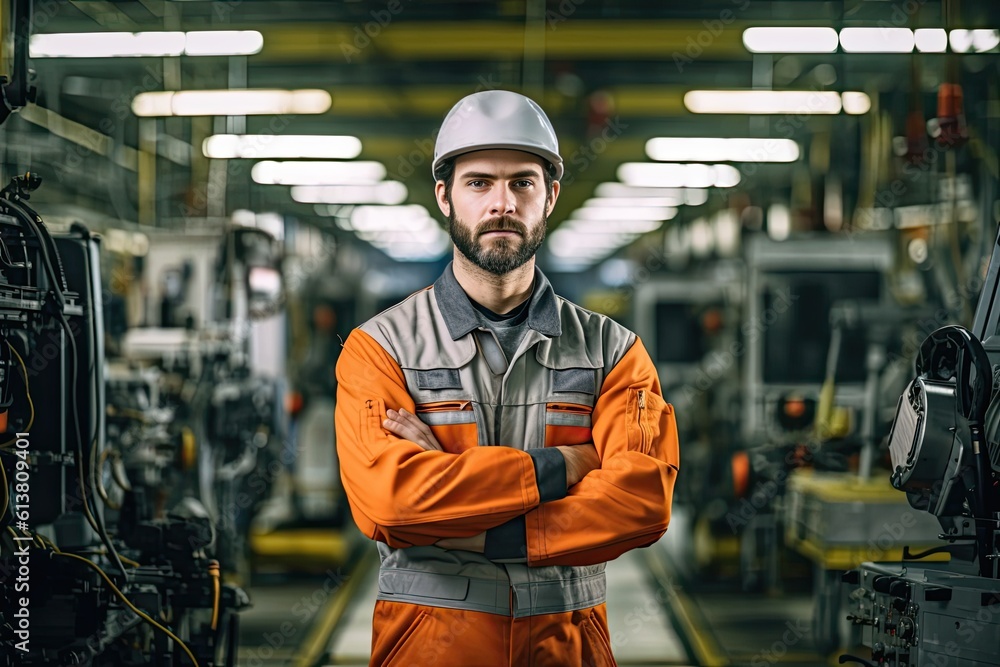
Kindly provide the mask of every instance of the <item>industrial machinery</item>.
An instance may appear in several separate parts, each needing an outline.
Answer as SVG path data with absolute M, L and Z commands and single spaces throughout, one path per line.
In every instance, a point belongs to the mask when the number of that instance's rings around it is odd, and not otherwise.
M 149 493 L 163 480 L 155 474 L 165 467 L 164 418 L 140 400 L 106 414 L 104 337 L 99 238 L 77 223 L 66 233 L 54 234 L 26 202 L 42 180 L 31 173 L 14 179 L 0 194 L 0 339 L 0 426 L 4 442 L 0 451 L 0 531 L 0 665 L 235 664 L 236 612 L 247 604 L 245 592 L 221 581 L 218 563 L 212 556 L 215 528 L 196 503 L 167 508 Z M 121 493 L 108 495 L 114 478 Z M 129 419 L 134 427 L 122 427 L 119 418 Z M 118 446 L 109 447 L 109 427 Z
M 637 286 L 633 300 L 634 323 L 637 334 L 644 342 L 655 364 L 664 394 L 676 408 L 686 473 L 675 493 L 680 502 L 695 506 L 702 505 L 713 497 L 719 484 L 717 466 L 729 458 L 736 435 L 734 430 L 739 421 L 739 365 L 733 352 L 738 342 L 738 325 L 741 302 L 740 267 L 733 264 L 720 264 L 696 276 L 657 278 Z
M 128 331 L 122 350 L 131 364 L 154 363 L 160 370 L 160 404 L 173 412 L 173 423 L 186 427 L 179 463 L 186 473 L 181 496 L 198 498 L 217 529 L 216 551 L 223 571 L 235 579 L 245 580 L 249 572 L 247 537 L 252 519 L 284 470 L 281 448 L 284 431 L 283 388 L 278 378 L 255 370 L 251 364 L 254 325 L 276 313 L 284 302 L 280 244 L 267 232 L 254 228 L 231 227 L 217 241 L 217 252 L 211 262 L 195 262 L 194 270 L 203 284 L 216 286 L 215 292 L 194 294 L 208 302 L 203 309 L 184 306 L 189 316 L 200 322 L 199 328 L 138 328 Z M 185 299 L 172 299 L 182 305 Z M 255 341 L 261 348 L 267 343 Z
M 1000 273 L 1000 240 L 998 236 L 977 309 L 973 332 L 952 324 L 935 331 L 921 344 L 915 364 L 916 376 L 901 395 L 888 444 L 893 466 L 891 481 L 914 509 L 932 514 L 942 526 L 941 538 L 949 544 L 919 554 L 905 552 L 903 562 L 889 563 L 867 562 L 844 576 L 854 602 L 850 619 L 863 628 L 863 644 L 871 649 L 870 659 L 844 655 L 840 661 L 883 667 L 970 666 L 1000 665 L 1000 437 L 1000 404 L 997 400 L 996 373 L 1000 359 L 997 338 L 1000 305 L 997 301 Z M 933 552 L 950 554 L 949 563 L 928 564 L 922 559 Z
M 278 383 L 250 371 L 247 333 L 253 321 L 277 312 L 283 302 L 279 246 L 272 236 L 258 229 L 231 229 L 223 235 L 212 278 L 222 291 L 213 302 L 219 317 L 201 329 L 158 330 L 133 338 L 122 347 L 132 360 L 108 365 L 105 352 L 99 238 L 77 223 L 66 234 L 53 234 L 26 202 L 41 180 L 31 174 L 14 179 L 0 197 L 0 411 L 2 491 L 0 502 L 0 665 L 234 665 L 238 638 L 238 611 L 249 605 L 248 595 L 235 584 L 245 564 L 250 521 L 280 472 L 281 398 Z
M 730 506 L 718 497 L 719 489 L 729 483 L 728 461 L 739 444 L 740 398 L 739 327 L 743 293 L 743 265 L 733 261 L 719 261 L 690 276 L 659 276 L 636 286 L 632 302 L 634 327 L 655 362 L 664 395 L 675 407 L 685 472 L 677 481 L 671 533 L 663 539 L 680 570 L 692 576 L 735 562 L 739 540 L 725 529 L 712 531 Z
M 748 243 L 747 309 L 741 326 L 742 378 L 742 449 L 732 457 L 731 484 L 734 494 L 724 520 L 731 533 L 740 535 L 740 566 L 743 588 L 778 588 L 782 537 L 780 530 L 781 507 L 792 472 L 800 467 L 845 471 L 847 458 L 840 443 L 828 436 L 818 439 L 816 430 L 823 384 L 833 375 L 837 381 L 837 402 L 847 415 L 860 412 L 865 404 L 866 368 L 851 361 L 867 354 L 866 331 L 856 326 L 842 326 L 836 340 L 830 317 L 836 305 L 852 300 L 884 307 L 890 304 L 885 277 L 892 263 L 893 249 L 887 237 L 872 235 L 863 239 L 806 236 L 777 243 L 757 236 Z M 850 430 L 850 419 L 842 419 L 843 430 L 837 434 L 841 440 Z
M 742 326 L 745 351 L 743 436 L 748 443 L 771 440 L 812 425 L 812 419 L 796 419 L 782 408 L 790 396 L 817 399 L 819 390 L 826 377 L 831 338 L 830 313 L 834 303 L 848 299 L 889 304 L 884 277 L 891 266 L 893 254 L 888 238 L 873 234 L 869 238 L 805 237 L 775 243 L 764 237 L 754 237 L 748 245 L 748 293 L 746 317 Z M 865 356 L 866 346 L 862 333 L 846 329 L 835 371 L 838 378 L 838 400 L 843 406 L 861 409 L 864 398 L 865 367 L 851 361 Z

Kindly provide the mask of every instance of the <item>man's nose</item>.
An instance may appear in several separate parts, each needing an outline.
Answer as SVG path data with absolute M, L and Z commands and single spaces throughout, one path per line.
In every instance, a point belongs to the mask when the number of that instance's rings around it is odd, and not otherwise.
M 510 187 L 503 185 L 494 189 L 493 197 L 490 202 L 490 215 L 494 216 L 507 215 L 513 214 L 516 210 L 516 202 L 514 194 Z

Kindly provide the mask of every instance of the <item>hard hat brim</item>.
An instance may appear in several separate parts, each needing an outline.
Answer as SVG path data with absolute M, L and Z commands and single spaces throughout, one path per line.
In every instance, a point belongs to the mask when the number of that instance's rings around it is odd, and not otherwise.
M 443 161 L 474 152 L 489 150 L 514 150 L 531 154 L 541 158 L 551 164 L 555 171 L 554 180 L 559 181 L 564 173 L 564 166 L 562 158 L 554 153 L 533 147 L 528 147 L 520 144 L 504 143 L 478 144 L 470 146 L 456 148 L 443 154 L 435 159 L 432 166 L 432 172 L 436 173 L 438 167 Z

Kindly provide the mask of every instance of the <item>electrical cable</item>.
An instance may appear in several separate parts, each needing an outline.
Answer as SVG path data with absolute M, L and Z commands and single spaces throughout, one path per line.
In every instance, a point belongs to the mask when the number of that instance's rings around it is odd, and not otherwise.
M 131 484 L 120 467 L 112 465 L 111 471 L 113 479 L 119 487 L 126 492 L 132 492 L 132 488 Z M 121 464 L 122 458 L 121 452 L 115 449 L 112 454 Z
M 102 478 L 104 465 L 111 453 L 111 449 L 105 449 L 101 454 L 98 461 L 96 462 L 95 479 L 97 493 L 108 508 L 116 511 L 121 509 L 122 505 L 109 497 Z M 96 447 L 91 449 L 91 464 L 95 466 Z
M 50 540 L 41 534 L 37 534 L 38 538 L 42 542 L 43 546 L 51 549 L 57 553 L 61 553 L 60 549 Z
M 30 431 L 34 421 L 35 413 L 33 402 L 30 391 L 28 375 L 25 362 L 21 356 L 8 340 L 7 345 L 18 360 L 21 365 L 25 387 L 25 391 L 30 411 L 29 423 L 24 428 L 25 431 Z M 0 448 L 7 448 L 16 442 L 16 437 L 7 442 L 0 445 Z
M 14 264 L 14 262 L 9 250 L 6 244 L 0 240 L 0 259 L 4 264 L 6 266 L 10 268 L 23 268 Z
M 151 420 L 139 410 L 128 408 L 118 408 L 112 405 L 108 405 L 108 411 L 109 415 L 114 417 L 119 416 L 125 417 L 139 422 L 145 424 L 151 423 Z
M 200 667 L 200 666 L 193 653 L 183 641 L 167 628 L 156 621 L 135 606 L 118 588 L 111 580 L 109 576 L 95 563 L 87 559 L 75 554 L 65 553 L 56 553 L 55 555 L 74 559 L 83 562 L 98 572 L 118 598 L 131 610 L 148 623 L 165 634 L 180 646 L 185 652 L 195 667 Z
M 53 239 L 38 213 L 27 204 L 27 197 L 18 194 L 16 203 L 22 210 L 26 214 L 41 245 L 47 247 L 49 252 L 56 257 L 55 263 L 52 267 L 53 283 L 61 285 L 63 291 L 69 291 L 68 284 L 63 264 Z M 26 172 L 26 177 L 30 177 L 30 172 Z
M 9 191 L 5 202 L 28 226 L 39 241 L 39 246 L 43 267 L 48 274 L 51 282 L 51 291 L 56 297 L 56 317 L 66 331 L 72 353 L 70 364 L 72 370 L 71 391 L 71 401 L 76 442 L 78 477 L 81 498 L 85 515 L 92 528 L 97 532 L 117 567 L 127 581 L 128 575 L 111 541 L 103 522 L 103 517 L 99 511 L 96 519 L 89 506 L 87 486 L 84 475 L 84 460 L 82 434 L 78 406 L 78 352 L 74 335 L 63 311 L 65 296 L 60 288 L 60 284 L 65 284 L 65 275 L 63 271 L 62 281 L 56 273 L 55 267 L 49 254 L 46 239 L 51 243 L 53 251 L 58 253 L 48 232 L 35 221 L 37 214 L 19 200 L 11 200 Z
M 209 564 L 208 570 L 213 582 L 213 604 L 211 622 L 211 628 L 213 631 L 217 630 L 221 595 L 220 570 L 220 563 L 216 560 L 212 560 Z
M 4 493 L 4 501 L 3 508 L 0 512 L 0 522 L 2 522 L 9 506 L 10 495 L 8 481 L 3 463 L 4 462 L 0 461 L 0 476 L 2 478 Z
M 72 373 L 71 388 L 72 394 L 70 402 L 73 410 L 73 421 L 76 434 L 76 444 L 78 460 L 78 479 L 81 486 L 81 495 L 86 513 L 90 519 L 98 524 L 96 529 L 111 558 L 126 580 L 128 579 L 128 574 L 116 550 L 112 544 L 103 522 L 103 514 L 98 511 L 96 520 L 88 505 L 87 498 L 87 489 L 84 477 L 82 430 L 80 424 L 78 406 L 78 387 L 77 348 L 73 333 L 62 310 L 58 311 L 60 321 L 66 330 L 72 352 L 71 363 Z M 93 469 L 91 469 L 92 483 L 93 481 Z
M 119 556 L 124 563 L 136 568 L 142 567 L 140 566 L 142 565 L 138 562 L 123 556 Z

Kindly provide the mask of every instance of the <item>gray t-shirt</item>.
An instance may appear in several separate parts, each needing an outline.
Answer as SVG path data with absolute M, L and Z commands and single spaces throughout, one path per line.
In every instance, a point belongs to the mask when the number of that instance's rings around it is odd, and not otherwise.
M 474 308 L 480 324 L 492 330 L 496 336 L 505 355 L 507 362 L 510 363 L 527 329 L 528 306 L 531 300 L 530 296 L 524 302 L 508 313 L 501 315 L 493 312 L 470 298 L 470 302 Z

